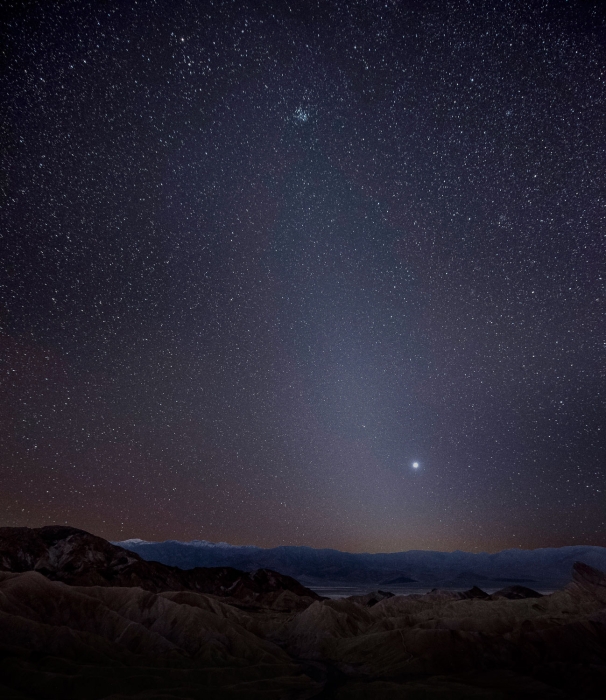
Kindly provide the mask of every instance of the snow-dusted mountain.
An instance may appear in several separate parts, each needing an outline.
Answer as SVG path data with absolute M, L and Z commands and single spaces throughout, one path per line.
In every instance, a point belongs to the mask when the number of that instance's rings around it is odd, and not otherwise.
M 488 586 L 511 583 L 560 587 L 569 581 L 573 562 L 579 561 L 602 570 L 606 570 L 606 548 L 594 546 L 575 546 L 529 550 L 510 549 L 495 553 L 442 552 L 414 550 L 404 552 L 371 554 L 342 552 L 337 550 L 292 546 L 284 546 L 268 549 L 251 546 L 240 546 L 202 541 L 183 542 L 175 541 L 153 542 L 133 539 L 115 543 L 135 552 L 145 559 L 183 568 L 229 566 L 248 571 L 267 568 L 289 575 L 309 586 L 348 585 L 371 584 L 461 586 L 472 584 Z

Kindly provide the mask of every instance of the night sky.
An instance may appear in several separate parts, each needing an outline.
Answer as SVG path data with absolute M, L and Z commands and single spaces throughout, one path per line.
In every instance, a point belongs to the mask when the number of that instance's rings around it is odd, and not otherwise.
M 606 3 L 577 0 L 398 0 L 310 0 L 17 2 L 4 2 L 1 79 L 0 362 L 0 525 L 23 526 L 69 523 L 110 539 L 199 539 L 266 546 L 292 544 L 360 551 L 476 550 L 606 543 Z

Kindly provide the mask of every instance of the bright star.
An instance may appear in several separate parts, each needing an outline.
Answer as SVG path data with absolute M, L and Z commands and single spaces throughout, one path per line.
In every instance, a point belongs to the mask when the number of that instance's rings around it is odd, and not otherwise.
M 413 468 L 417 469 L 419 467 L 419 463 L 417 462 L 413 462 L 412 467 L 413 465 Z

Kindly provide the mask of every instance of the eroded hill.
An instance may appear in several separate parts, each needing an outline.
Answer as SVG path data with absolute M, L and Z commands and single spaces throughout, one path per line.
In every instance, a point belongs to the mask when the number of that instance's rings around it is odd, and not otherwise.
M 564 589 L 543 597 L 518 585 L 488 597 L 478 588 L 464 594 L 441 591 L 421 595 L 389 596 L 384 592 L 352 599 L 322 600 L 284 579 L 289 587 L 280 588 L 280 575 L 267 573 L 267 582 L 257 581 L 256 592 L 241 585 L 225 589 L 219 572 L 216 584 L 219 594 L 186 587 L 187 581 L 210 580 L 181 570 L 162 571 L 152 566 L 149 586 L 137 560 L 122 562 L 119 548 L 80 531 L 0 531 L 0 672 L 1 698 L 83 700 L 202 698 L 335 698 L 339 700 L 487 698 L 498 700 L 518 698 L 603 698 L 606 685 L 606 576 L 581 562 L 574 566 L 573 581 Z M 162 588 L 176 581 L 181 587 L 171 590 Z

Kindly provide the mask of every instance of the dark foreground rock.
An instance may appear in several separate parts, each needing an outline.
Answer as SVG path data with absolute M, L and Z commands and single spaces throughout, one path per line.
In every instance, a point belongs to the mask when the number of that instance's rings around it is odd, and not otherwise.
M 393 593 L 386 591 L 379 590 L 362 595 L 356 595 L 347 597 L 346 599 L 364 606 L 371 607 L 386 598 L 394 597 Z
M 503 598 L 507 598 L 512 600 L 516 599 L 535 598 L 539 598 L 543 597 L 541 593 L 527 587 L 519 585 L 512 585 L 514 586 L 509 586 L 493 593 L 491 597 L 492 599 Z
M 316 600 L 285 589 L 256 595 L 256 604 L 245 605 L 219 582 L 220 595 L 187 588 L 178 570 L 140 569 L 137 562 L 115 563 L 116 552 L 80 530 L 67 535 L 48 529 L 41 535 L 23 530 L 27 545 L 20 546 L 4 529 L 0 553 L 1 566 L 23 569 L 0 572 L 0 698 L 27 700 L 124 700 L 220 699 L 349 700 L 558 699 L 601 700 L 606 686 L 606 578 L 603 573 L 578 562 L 574 567 L 572 584 L 550 595 L 536 597 L 514 586 L 490 597 L 476 587 L 465 594 L 437 591 L 422 595 L 396 596 L 369 594 L 369 599 Z M 270 589 L 279 579 L 272 572 L 260 574 L 253 586 Z M 94 582 L 99 574 L 103 584 L 68 585 L 63 579 Z M 158 590 L 173 581 L 180 585 L 172 590 Z M 148 587 L 134 585 L 135 576 Z M 142 579 L 147 570 L 152 582 Z

